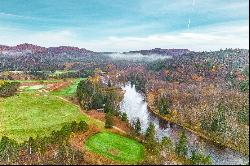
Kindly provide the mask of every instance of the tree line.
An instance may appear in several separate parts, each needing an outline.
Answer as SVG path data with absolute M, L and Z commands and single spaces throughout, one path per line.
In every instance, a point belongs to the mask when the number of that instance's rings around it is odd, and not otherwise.
M 0 97 L 6 97 L 13 96 L 16 92 L 17 91 L 19 86 L 20 86 L 20 83 L 18 82 L 12 82 L 0 81 Z
M 168 160 L 172 161 L 177 159 L 177 160 L 181 161 L 182 164 L 203 165 L 211 165 L 212 163 L 211 156 L 207 155 L 204 154 L 204 153 L 197 150 L 192 152 L 191 156 L 188 155 L 188 139 L 184 131 L 180 133 L 178 141 L 174 144 L 169 137 L 163 137 L 161 141 L 159 141 L 156 137 L 156 132 L 154 124 L 151 122 L 146 130 L 145 134 L 144 135 L 144 143 L 146 151 L 146 160 L 142 163 L 149 164 L 160 164 L 158 163 L 164 164 L 164 161 Z M 162 153 L 164 154 L 166 155 L 162 155 Z
M 146 93 L 146 85 L 147 81 L 145 75 L 142 73 L 129 73 L 129 75 L 127 77 L 128 81 L 133 85 L 134 85 L 136 90 L 143 93 Z
M 113 87 L 110 81 L 109 81 L 108 85 L 102 85 L 99 80 L 94 80 L 97 79 L 93 77 L 88 79 L 80 81 L 77 87 L 77 97 L 79 102 L 81 106 L 82 107 L 87 110 L 94 109 L 99 109 L 103 112 L 105 113 L 105 119 L 106 119 L 105 123 L 105 127 L 108 128 L 112 128 L 113 124 L 113 116 L 121 116 L 121 114 L 119 111 L 119 104 L 120 100 L 119 99 L 119 95 L 116 91 L 117 89 Z
M 85 121 L 80 121 L 79 123 L 75 122 L 70 123 L 66 123 L 61 129 L 57 131 L 53 131 L 51 135 L 47 137 L 39 138 L 41 137 L 34 138 L 30 137 L 28 140 L 21 143 L 16 142 L 16 141 L 5 136 L 3 136 L 0 142 L 0 164 L 81 164 L 84 160 L 84 154 L 79 151 L 74 149 L 69 143 L 70 134 L 80 132 L 84 132 L 88 130 L 88 126 Z

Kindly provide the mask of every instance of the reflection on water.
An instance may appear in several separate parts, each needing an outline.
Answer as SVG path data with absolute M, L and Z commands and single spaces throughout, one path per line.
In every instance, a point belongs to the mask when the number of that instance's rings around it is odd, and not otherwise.
M 121 103 L 121 112 L 126 112 L 130 123 L 134 122 L 138 117 L 141 122 L 142 132 L 144 133 L 148 126 L 149 122 L 151 122 L 155 125 L 156 131 L 156 136 L 160 141 L 162 137 L 166 136 L 170 137 L 173 142 L 176 143 L 179 137 L 179 133 L 184 129 L 179 126 L 166 121 L 159 118 L 155 116 L 150 112 L 149 112 L 147 108 L 147 104 L 144 100 L 144 96 L 137 92 L 136 93 L 135 86 L 128 84 L 122 87 L 125 92 L 123 101 Z M 212 143 L 205 140 L 201 139 L 194 134 L 186 130 L 186 134 L 188 138 L 189 144 L 188 142 L 189 148 L 189 155 L 191 155 L 192 150 L 202 149 L 204 153 L 211 156 L 214 164 L 228 164 L 232 165 L 239 164 L 244 164 L 248 162 L 249 158 L 243 156 L 237 152 L 234 151 L 227 148 L 220 148 Z

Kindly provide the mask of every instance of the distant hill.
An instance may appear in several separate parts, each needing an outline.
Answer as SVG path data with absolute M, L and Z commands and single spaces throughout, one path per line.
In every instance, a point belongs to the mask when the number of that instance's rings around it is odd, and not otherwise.
M 82 48 L 66 46 L 52 47 L 47 48 L 31 44 L 25 43 L 15 46 L 8 46 L 0 45 L 0 71 L 5 70 L 49 70 L 64 69 L 68 64 L 68 63 L 72 64 L 76 64 L 80 62 L 85 62 L 87 63 L 94 60 L 92 56 L 96 54 L 95 52 Z
M 48 48 L 35 45 L 26 43 L 22 44 L 20 44 L 16 46 L 10 46 L 0 45 L 0 53 L 8 54 L 9 52 L 13 53 L 17 52 L 26 53 L 50 53 L 54 54 L 67 53 L 71 53 L 71 52 L 83 54 L 93 53 L 94 52 L 83 48 L 81 48 L 68 46 L 50 47 Z
M 110 56 L 105 56 L 105 54 L 112 54 L 112 52 L 96 52 L 82 48 L 68 46 L 50 47 L 48 48 L 26 43 L 15 46 L 10 46 L 0 45 L 0 72 L 7 70 L 13 71 L 50 70 L 62 70 L 66 68 L 71 70 L 86 69 L 105 68 L 107 64 L 115 64 L 121 68 L 133 65 L 133 63 L 145 63 L 145 59 L 141 57 L 142 61 L 133 62 L 130 60 L 119 60 L 114 59 Z M 186 49 L 166 49 L 156 48 L 154 49 L 124 52 L 119 56 L 132 56 L 132 59 L 144 55 L 155 57 L 154 55 L 167 56 L 171 56 L 171 59 L 167 59 L 163 62 L 159 62 L 163 66 L 170 65 L 174 68 L 183 68 L 183 71 L 187 72 L 186 75 L 195 71 L 210 71 L 213 66 L 215 71 L 217 66 L 220 70 L 220 74 L 223 75 L 234 69 L 243 68 L 249 63 L 249 50 L 243 49 L 228 49 L 216 51 L 202 52 L 197 52 Z M 159 69 L 159 65 L 153 64 L 153 68 Z M 128 55 L 133 54 L 135 55 Z
M 186 54 L 192 51 L 188 50 L 189 49 L 169 49 L 153 48 L 155 49 L 147 50 L 131 51 L 125 53 L 139 53 L 143 55 L 158 54 L 163 55 L 174 56 Z

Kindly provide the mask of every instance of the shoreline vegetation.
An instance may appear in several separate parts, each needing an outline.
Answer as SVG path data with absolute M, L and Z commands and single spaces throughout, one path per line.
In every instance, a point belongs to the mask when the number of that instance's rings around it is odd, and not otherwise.
M 222 146 L 226 148 L 229 148 L 236 151 L 241 153 L 242 154 L 246 156 L 249 156 L 249 149 L 246 149 L 248 148 L 242 150 L 242 149 L 235 146 L 234 144 L 230 143 L 225 143 L 215 140 L 219 138 L 210 138 L 212 137 L 205 135 L 209 133 L 207 133 L 205 134 L 190 127 L 186 125 L 184 125 L 174 120 L 173 119 L 166 116 L 162 116 L 158 111 L 157 113 L 157 109 L 152 106 L 148 100 L 147 95 L 142 95 L 146 98 L 147 104 L 147 106 L 148 110 L 156 116 L 162 119 L 163 120 L 170 122 L 179 126 L 185 129 L 201 138 L 209 141 L 216 144 L 218 146 Z

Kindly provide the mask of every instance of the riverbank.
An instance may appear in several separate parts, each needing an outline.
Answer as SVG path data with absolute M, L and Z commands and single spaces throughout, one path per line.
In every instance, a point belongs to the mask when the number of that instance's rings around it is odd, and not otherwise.
M 245 156 L 249 156 L 249 151 L 248 147 L 240 147 L 236 146 L 234 143 L 227 141 L 228 142 L 217 141 L 221 139 L 220 137 L 212 135 L 211 137 L 211 135 L 207 133 L 203 133 L 202 131 L 196 131 L 198 130 L 191 127 L 193 126 L 183 124 L 178 122 L 178 121 L 170 117 L 166 116 L 164 116 L 160 115 L 156 108 L 153 105 L 153 101 L 149 100 L 149 96 L 150 94 L 147 95 L 142 95 L 145 97 L 146 101 L 148 104 L 147 106 L 149 111 L 155 115 L 163 120 L 170 122 L 179 126 L 196 135 L 203 139 L 204 139 L 213 143 L 217 145 L 218 146 L 222 146 L 226 148 L 229 148 L 236 151 L 241 153 L 241 154 Z

